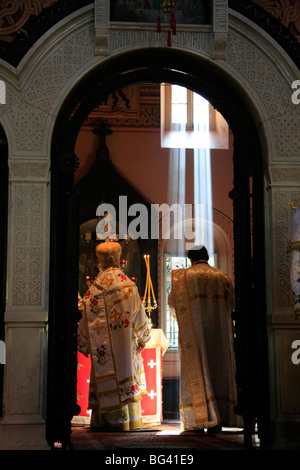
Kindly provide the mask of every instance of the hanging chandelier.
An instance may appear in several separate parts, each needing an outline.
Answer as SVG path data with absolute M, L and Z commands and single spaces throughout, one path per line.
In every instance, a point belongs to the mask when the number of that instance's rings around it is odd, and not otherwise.
M 166 18 L 170 17 L 169 22 L 170 20 L 170 27 L 168 31 L 168 37 L 167 42 L 168 46 L 171 46 L 172 42 L 172 35 L 176 35 L 176 23 L 175 14 L 176 4 L 175 0 L 163 0 L 160 6 L 160 8 L 164 11 L 165 15 Z M 161 33 L 161 21 L 160 14 L 158 14 L 157 23 L 157 31 Z

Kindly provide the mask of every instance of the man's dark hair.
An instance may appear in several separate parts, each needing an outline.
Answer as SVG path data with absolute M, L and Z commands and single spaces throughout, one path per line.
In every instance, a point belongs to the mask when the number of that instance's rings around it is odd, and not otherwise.
M 208 261 L 209 257 L 207 250 L 205 246 L 194 246 L 193 248 L 188 251 L 188 258 L 193 261 Z

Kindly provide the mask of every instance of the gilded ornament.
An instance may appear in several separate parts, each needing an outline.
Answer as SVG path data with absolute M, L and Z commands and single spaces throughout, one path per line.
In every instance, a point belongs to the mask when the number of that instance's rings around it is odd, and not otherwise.
M 104 330 L 104 326 L 101 325 L 101 320 L 100 322 L 99 318 L 96 318 L 94 322 L 90 325 L 91 330 L 95 331 L 98 336 L 103 328 Z
M 112 276 L 108 275 L 104 275 L 102 279 L 101 280 L 101 285 L 105 288 L 109 288 L 112 283 L 113 283 L 113 279 Z
M 121 312 L 116 309 L 114 309 L 110 314 L 111 320 L 114 322 L 118 322 L 122 316 L 122 312 Z

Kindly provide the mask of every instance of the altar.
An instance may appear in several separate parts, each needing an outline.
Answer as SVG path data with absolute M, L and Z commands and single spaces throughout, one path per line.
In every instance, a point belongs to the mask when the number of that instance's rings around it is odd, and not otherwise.
M 161 424 L 162 420 L 162 358 L 168 348 L 169 344 L 165 337 L 164 332 L 160 329 L 152 329 L 151 337 L 142 353 L 143 363 L 147 393 L 142 396 L 141 404 L 143 424 L 147 425 Z M 78 352 L 77 355 L 77 403 L 80 407 L 81 411 L 79 415 L 72 418 L 72 425 L 89 425 L 90 421 L 91 412 L 88 408 L 89 380 L 90 378 L 90 358 L 85 357 L 82 353 Z
M 168 348 L 169 344 L 166 339 L 162 329 L 153 329 L 151 333 L 151 337 L 142 353 L 143 363 L 145 375 L 147 394 L 143 395 L 141 403 L 143 423 L 146 424 L 160 424 L 162 421 L 162 357 Z

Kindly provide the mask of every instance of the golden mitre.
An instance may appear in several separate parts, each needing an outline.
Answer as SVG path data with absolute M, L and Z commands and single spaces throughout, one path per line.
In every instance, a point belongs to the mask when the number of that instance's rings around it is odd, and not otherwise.
M 106 241 L 99 244 L 96 248 L 96 255 L 98 259 L 101 266 L 104 267 L 118 267 L 120 263 L 121 252 L 122 250 L 120 244 L 116 242 L 106 239 Z

